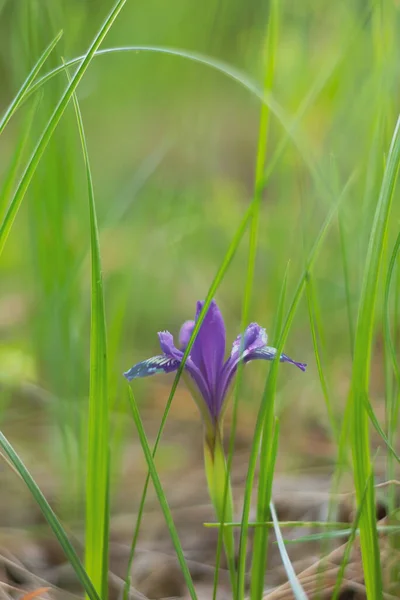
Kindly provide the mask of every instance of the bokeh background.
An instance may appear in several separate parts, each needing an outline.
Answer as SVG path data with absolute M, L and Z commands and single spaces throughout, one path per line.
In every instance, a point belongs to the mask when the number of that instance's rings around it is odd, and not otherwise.
M 96 57 L 78 89 L 93 173 L 105 284 L 112 420 L 113 483 L 118 491 L 120 480 L 134 482 L 141 457 L 131 449 L 136 434 L 129 418 L 124 371 L 137 361 L 159 353 L 156 332 L 165 328 L 177 335 L 181 323 L 194 315 L 196 301 L 205 296 L 253 194 L 260 107 L 257 96 L 221 72 L 187 58 L 148 51 L 133 50 Z M 278 299 L 288 268 L 288 305 L 303 270 L 306 258 L 330 209 L 341 198 L 339 217 L 334 217 L 310 277 L 322 364 L 334 417 L 340 423 L 351 371 L 351 344 L 367 246 L 387 153 L 399 109 L 399 48 L 400 5 L 395 1 L 282 1 L 272 97 L 280 118 L 271 114 L 266 163 L 273 166 L 263 195 L 251 319 L 265 326 L 272 339 Z M 90 245 L 87 188 L 74 111 L 69 107 L 56 131 L 30 187 L 1 258 L 0 315 L 0 372 L 1 424 L 35 475 L 42 476 L 48 489 L 72 506 L 82 493 L 85 475 L 85 425 L 89 380 L 90 282 Z M 269 2 L 228 0 L 197 2 L 151 0 L 127 3 L 102 48 L 129 46 L 171 47 L 208 56 L 228 64 L 262 89 Z M 112 6 L 108 0 L 4 0 L 0 1 L 0 105 L 4 110 L 42 51 L 61 28 L 65 33 L 43 72 L 84 52 Z M 282 422 L 279 468 L 329 466 L 335 459 L 330 422 L 315 360 L 307 300 L 304 296 L 285 347 L 287 354 L 310 365 L 305 375 L 287 365 L 281 367 L 276 406 Z M 63 73 L 50 81 L 21 108 L 0 140 L 1 215 L 5 210 L 19 173 L 67 82 Z M 182 385 L 175 401 L 160 463 L 168 469 L 184 464 L 186 454 L 201 457 L 201 448 L 183 447 L 179 432 L 190 426 L 201 433 L 201 425 L 193 402 Z M 216 296 L 226 321 L 228 339 L 233 340 L 239 332 L 248 254 L 248 239 L 246 235 Z M 241 394 L 239 429 L 249 441 L 268 368 L 265 363 L 247 366 Z M 139 380 L 133 385 L 152 439 L 161 416 L 173 378 Z M 378 327 L 372 370 L 372 401 L 380 415 L 386 390 L 382 336 Z M 399 228 L 400 207 L 397 194 L 388 240 L 388 253 Z M 394 323 L 398 325 L 400 277 L 396 276 L 391 307 Z M 379 291 L 377 323 L 381 323 L 382 295 Z M 346 275 L 349 283 L 349 303 L 346 299 Z

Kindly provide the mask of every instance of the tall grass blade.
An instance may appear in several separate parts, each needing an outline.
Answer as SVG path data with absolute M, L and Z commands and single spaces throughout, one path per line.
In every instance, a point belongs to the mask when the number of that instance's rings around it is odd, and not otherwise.
M 109 415 L 106 330 L 103 284 L 98 229 L 92 177 L 87 146 L 82 117 L 75 92 L 73 100 L 83 154 L 87 179 L 90 221 L 91 261 L 91 328 L 90 351 L 90 376 L 86 492 L 86 518 L 85 557 L 86 569 L 102 599 L 107 600 L 107 580 L 104 575 L 108 573 L 108 527 L 109 521 L 108 508 L 109 486 Z
M 394 272 L 400 248 L 400 232 L 396 239 L 390 259 L 385 284 L 383 311 L 383 332 L 385 343 L 385 356 L 391 364 L 395 382 L 394 389 L 390 395 L 387 391 L 386 412 L 388 444 L 393 448 L 396 443 L 396 439 L 400 402 L 400 370 L 397 357 L 396 344 L 391 332 L 390 291 Z M 387 461 L 387 480 L 395 479 L 395 466 L 393 460 L 393 454 L 389 454 Z M 390 512 L 394 510 L 396 505 L 395 491 L 391 490 L 388 501 Z M 394 331 L 396 332 L 399 323 L 397 309 L 396 294 L 395 295 L 395 302 L 393 324 Z M 399 279 L 400 270 L 398 268 L 397 275 Z M 392 375 L 389 368 L 388 376 Z
M 0 255 L 1 255 L 8 236 L 21 204 L 29 185 L 47 145 L 59 122 L 71 97 L 86 71 L 96 51 L 106 36 L 127 0 L 119 0 L 104 22 L 98 33 L 90 46 L 79 67 L 73 76 L 45 128 L 22 176 L 16 191 L 10 203 L 8 210 L 0 227 Z
M 317 316 L 315 292 L 313 288 L 312 278 L 311 274 L 308 274 L 306 288 L 307 303 L 314 351 L 318 373 L 320 381 L 321 387 L 325 402 L 330 425 L 335 442 L 339 443 L 340 436 L 333 410 L 330 396 L 322 362 L 318 341 L 320 337 L 319 333 L 322 325 L 318 321 Z
M 128 388 L 129 396 L 129 401 L 134 421 L 138 432 L 139 438 L 145 457 L 151 478 L 162 510 L 164 515 L 167 526 L 177 555 L 178 561 L 192 600 L 196 600 L 197 596 L 193 584 L 190 572 L 187 565 L 176 528 L 172 516 L 169 506 L 160 481 L 149 444 L 147 438 L 141 419 L 139 411 L 131 387 Z
M 267 143 L 270 115 L 269 105 L 263 102 L 261 109 L 259 128 L 255 175 L 254 194 L 251 206 L 252 214 L 250 226 L 248 263 L 242 313 L 241 331 L 244 331 L 249 319 L 250 309 L 254 280 L 259 224 L 259 217 L 262 195 L 264 187 L 264 175 L 266 163 Z M 278 2 L 274 1 L 271 5 L 265 41 L 266 60 L 263 87 L 263 97 L 269 97 L 272 88 L 275 66 L 275 55 L 277 43 L 278 23 Z M 218 547 L 220 547 L 222 538 L 231 532 L 234 547 L 233 530 L 230 532 L 224 529 L 223 525 L 229 486 L 229 481 L 233 458 L 237 424 L 239 396 L 244 364 L 240 363 L 236 374 L 235 389 L 233 404 L 231 428 L 229 444 L 224 497 L 224 506 L 219 533 Z M 235 582 L 233 586 L 233 594 L 239 599 L 244 598 L 244 588 L 239 577 L 234 572 Z M 213 597 L 216 598 L 217 593 L 220 553 L 217 547 L 217 557 L 215 571 Z M 235 564 L 235 557 L 228 556 L 228 564 Z
M 68 560 L 73 568 L 87 595 L 90 600 L 101 600 L 92 582 L 84 568 L 77 554 L 60 522 L 23 462 L 2 432 L 0 432 L 0 446 L 5 455 L 13 467 L 21 477 L 27 487 L 38 505 L 42 513 L 58 540 Z
M 332 596 L 332 600 L 337 600 L 347 565 L 349 561 L 351 550 L 355 540 L 357 533 L 361 516 L 366 500 L 370 484 L 373 484 L 373 472 L 368 477 L 360 504 L 357 510 L 356 516 L 354 520 L 346 547 L 337 577 L 335 587 Z
M 384 336 L 386 344 L 388 348 L 394 374 L 399 388 L 400 388 L 400 369 L 395 346 L 391 332 L 390 317 L 390 290 L 397 259 L 400 249 L 400 232 L 396 239 L 390 259 L 388 269 L 385 286 L 384 298 L 383 315 Z
M 240 532 L 238 575 L 239 580 L 244 581 L 247 554 L 248 526 L 253 486 L 258 455 L 263 433 L 264 423 L 272 421 L 273 415 L 271 408 L 271 395 L 275 388 L 279 361 L 273 361 L 271 366 L 260 407 L 258 412 L 251 450 L 246 480 Z M 287 314 L 278 345 L 278 355 L 286 340 L 297 308 L 303 293 L 308 273 L 315 261 L 324 238 L 331 223 L 343 194 L 331 209 L 324 222 L 307 259 L 306 266 L 296 288 L 292 301 Z M 258 510 L 266 514 L 265 500 L 262 496 L 262 488 L 259 484 Z M 260 452 L 260 457 L 264 451 L 267 457 L 269 455 L 268 440 L 264 438 L 264 446 Z M 264 482 L 268 481 L 266 469 Z M 260 546 L 266 543 L 260 538 Z M 269 520 L 264 518 L 260 521 Z
M 351 443 L 353 459 L 354 477 L 357 501 L 360 506 L 371 467 L 369 430 L 369 421 L 366 406 L 368 399 L 368 393 L 374 322 L 374 316 L 378 283 L 391 206 L 400 160 L 400 119 L 398 119 L 393 135 L 371 232 L 365 266 L 355 336 L 354 358 L 349 399 L 351 414 Z M 364 507 L 360 517 L 360 534 L 362 557 L 366 588 L 368 597 L 375 598 L 382 598 L 382 581 L 378 541 L 376 525 L 374 489 L 370 482 Z

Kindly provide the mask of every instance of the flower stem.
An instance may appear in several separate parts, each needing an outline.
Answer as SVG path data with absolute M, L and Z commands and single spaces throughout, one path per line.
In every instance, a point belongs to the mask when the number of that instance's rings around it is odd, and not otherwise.
M 233 498 L 230 480 L 228 478 L 228 486 L 226 490 L 227 470 L 225 455 L 222 442 L 222 435 L 219 424 L 216 424 L 212 436 L 206 428 L 204 440 L 204 451 L 205 469 L 209 493 L 218 519 L 223 530 L 223 540 L 233 593 L 235 593 L 236 587 L 236 570 L 235 551 L 234 528 L 227 528 L 223 526 L 224 523 L 232 521 L 234 516 L 233 505 Z

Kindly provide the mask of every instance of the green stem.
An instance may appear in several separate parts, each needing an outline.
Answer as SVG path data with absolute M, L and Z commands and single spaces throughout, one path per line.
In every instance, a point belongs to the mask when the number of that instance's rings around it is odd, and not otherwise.
M 227 467 L 222 438 L 221 424 L 217 423 L 212 434 L 206 427 L 204 439 L 204 453 L 205 469 L 209 493 L 216 513 L 217 519 L 222 522 L 232 521 L 234 515 L 232 490 L 230 481 L 228 478 L 228 490 L 224 489 L 227 478 Z M 236 573 L 234 533 L 233 528 L 224 528 L 222 535 L 228 566 L 232 588 L 234 593 L 236 589 Z

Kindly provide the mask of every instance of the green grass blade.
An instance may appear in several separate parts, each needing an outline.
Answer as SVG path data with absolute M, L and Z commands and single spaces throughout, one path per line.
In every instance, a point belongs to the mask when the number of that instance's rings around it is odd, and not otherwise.
M 145 51 L 165 53 L 197 61 L 220 71 L 227 76 L 239 81 L 242 85 L 268 105 L 268 99 L 264 98 L 263 92 L 246 76 L 222 62 L 216 60 L 216 63 L 203 55 L 169 48 L 157 47 L 130 46 L 126 47 L 112 48 L 99 51 L 97 55 L 119 52 L 132 51 Z M 226 255 L 212 283 L 206 298 L 204 310 L 208 308 L 209 304 L 230 264 L 251 218 L 252 212 L 252 206 L 250 205 L 230 245 Z M 139 507 L 137 520 L 131 546 L 128 570 L 130 574 L 145 502 L 150 477 L 148 473 L 146 480 Z M 161 422 L 153 450 L 153 457 L 155 456 L 169 412 L 172 400 L 185 365 L 182 364 L 176 375 Z M 60 71 L 65 67 L 59 67 L 43 78 L 37 88 Z M 271 163 L 275 165 L 279 157 L 283 154 L 284 146 L 280 146 L 273 156 Z M 184 361 L 187 357 L 198 329 L 195 329 L 185 354 Z M 308 102 L 303 103 L 301 115 L 305 112 L 309 102 L 315 97 L 316 93 L 309 95 Z M 295 118 L 291 125 L 285 127 L 288 136 L 292 137 L 292 128 L 297 121 Z M 74 59 L 66 65 L 75 64 L 80 59 Z M 323 83 L 319 81 L 318 90 L 323 89 Z M 205 312 L 199 320 L 199 327 Z M 271 167 L 268 171 L 268 177 L 272 171 Z M 264 176 L 263 185 L 265 185 L 266 177 Z M 271 112 L 275 111 L 270 106 Z M 326 78 L 322 81 L 326 83 Z M 129 578 L 128 574 L 127 583 Z
M 44 51 L 21 86 L 17 94 L 7 109 L 0 122 L 0 135 L 4 130 L 8 123 L 19 106 L 26 96 L 26 93 L 42 67 L 57 44 L 63 35 L 63 31 L 60 31 Z
M 395 345 L 391 334 L 390 315 L 390 290 L 396 262 L 400 249 L 400 232 L 396 239 L 390 259 L 385 285 L 384 300 L 383 314 L 384 336 L 387 347 L 388 347 L 393 369 L 399 388 L 400 388 L 400 368 L 398 362 Z
M 113 9 L 104 22 L 98 33 L 90 46 L 79 67 L 73 76 L 70 83 L 61 98 L 45 128 L 22 176 L 19 184 L 10 204 L 0 228 L 0 255 L 1 255 L 8 236 L 23 199 L 42 156 L 57 125 L 60 120 L 71 97 L 85 73 L 96 51 L 106 36 L 127 0 L 118 0 Z
M 261 404 L 258 412 L 249 461 L 249 465 L 246 480 L 241 525 L 239 551 L 238 577 L 244 580 L 247 554 L 248 526 L 253 485 L 260 444 L 262 437 L 264 424 L 267 418 L 271 420 L 270 403 L 270 395 L 274 390 L 276 382 L 279 361 L 273 361 L 271 366 Z M 299 281 L 291 304 L 288 311 L 278 346 L 278 351 L 283 346 L 286 339 L 298 305 L 302 296 L 307 276 L 315 261 L 324 238 L 335 214 L 341 199 L 347 187 L 330 211 L 324 222 L 307 259 L 306 267 Z M 260 486 L 259 487 L 259 505 L 265 514 L 265 507 Z M 261 457 L 263 451 L 268 455 L 268 445 L 260 453 Z M 266 543 L 260 539 L 260 545 Z M 267 444 L 266 438 L 263 444 Z M 352 182 L 351 178 L 348 185 Z
M 187 565 L 169 506 L 160 481 L 151 451 L 136 402 L 130 387 L 128 387 L 129 397 L 129 401 L 134 421 L 138 432 L 139 438 L 145 457 L 151 478 L 171 537 L 183 576 L 189 591 L 192 600 L 196 600 L 197 598 L 190 572 Z
M 270 512 L 274 525 L 274 529 L 279 550 L 285 570 L 295 598 L 297 600 L 307 600 L 307 597 L 296 575 L 289 557 L 287 553 L 277 517 L 274 506 L 271 502 L 270 507 Z
M 347 314 L 349 333 L 350 349 L 353 354 L 354 347 L 354 330 L 353 315 L 351 297 L 350 275 L 349 270 L 349 260 L 346 242 L 347 243 L 344 227 L 343 206 L 338 211 L 338 224 L 342 262 L 343 274 L 345 289 L 346 302 Z
M 359 530 L 353 528 L 342 529 L 338 531 L 327 532 L 316 534 L 312 534 L 304 536 L 294 539 L 284 539 L 286 545 L 293 544 L 311 542 L 329 540 L 341 539 L 341 538 L 350 536 L 355 531 L 355 535 L 359 535 Z M 378 531 L 386 534 L 400 532 L 400 526 L 377 526 Z
M 347 564 L 348 564 L 352 547 L 354 543 L 361 517 L 367 497 L 370 485 L 373 485 L 373 473 L 370 473 L 365 486 L 362 496 L 351 531 L 341 563 L 334 590 L 332 596 L 332 600 L 337 600 Z
M 275 319 L 274 326 L 274 332 L 272 337 L 273 341 L 273 345 L 277 344 L 281 334 L 284 321 L 284 312 L 286 299 L 289 268 L 290 262 L 288 262 L 283 278 L 280 292 L 278 300 Z
M 94 55 L 99 56 L 117 52 L 132 52 L 136 54 L 142 52 L 156 53 L 179 57 L 204 65 L 219 72 L 239 84 L 262 102 L 275 117 L 286 132 L 288 138 L 292 139 L 294 143 L 310 171 L 322 196 L 328 199 L 327 191 L 317 167 L 311 158 L 312 154 L 302 135 L 297 131 L 298 122 L 314 99 L 316 94 L 322 89 L 328 79 L 325 75 L 305 101 L 300 108 L 298 118 L 290 119 L 282 107 L 272 96 L 270 92 L 266 93 L 258 84 L 245 73 L 225 62 L 203 54 L 175 48 L 159 46 L 137 46 L 124 46 L 100 50 Z M 29 89 L 25 97 L 27 98 L 49 80 L 62 71 L 66 67 L 60 66 L 48 73 Z M 83 57 L 79 56 L 65 63 L 67 67 L 73 66 L 81 61 Z M 285 139 L 277 150 L 277 156 L 282 154 L 286 145 Z M 265 186 L 265 178 L 270 175 L 269 169 L 260 187 Z
M 41 93 L 35 99 L 29 112 L 25 123 L 22 129 L 22 134 L 18 142 L 10 164 L 7 170 L 7 174 L 0 192 L 0 219 L 2 218 L 9 203 L 21 163 L 30 135 L 37 109 L 42 97 Z
M 261 107 L 256 160 L 254 191 L 252 203 L 252 216 L 250 226 L 248 263 L 242 312 L 241 331 L 244 331 L 249 319 L 256 261 L 260 208 L 264 186 L 264 176 L 266 164 L 267 144 L 270 116 L 270 109 L 267 103 L 263 102 Z M 274 77 L 278 28 L 278 11 L 279 3 L 275 1 L 271 4 L 265 40 L 265 51 L 266 55 L 265 72 L 263 86 L 263 98 L 270 97 Z M 244 364 L 241 362 L 236 373 L 231 425 L 225 486 L 224 509 L 226 505 L 229 483 L 229 479 L 232 466 L 236 433 L 239 398 Z M 232 591 L 238 600 L 244 599 L 244 581 L 238 574 L 235 587 Z M 220 553 L 217 552 L 217 558 L 215 570 L 214 589 L 214 599 L 216 599 L 219 568 Z M 219 547 L 224 533 L 223 526 L 219 531 Z
M 76 95 L 72 94 L 84 159 L 87 180 L 90 222 L 91 260 L 91 328 L 90 351 L 90 375 L 87 466 L 86 489 L 86 519 L 85 558 L 86 568 L 100 596 L 105 600 L 107 596 L 108 550 L 108 531 L 109 515 L 107 514 L 109 490 L 109 415 L 106 330 L 103 284 L 98 229 L 92 177 L 87 146 L 82 117 Z
M 264 426 L 269 435 L 267 456 L 262 461 L 260 456 L 260 474 L 258 495 L 257 502 L 257 515 L 266 513 L 264 506 L 260 501 L 261 494 L 264 493 L 266 499 L 271 500 L 273 482 L 279 438 L 279 421 L 274 415 L 274 409 L 272 405 L 268 413 Z M 253 554 L 251 566 L 251 580 L 250 597 L 255 599 L 262 598 L 263 593 L 267 559 L 267 548 L 270 528 L 260 528 L 256 529 L 253 546 Z M 272 419 L 272 428 L 269 423 L 269 419 Z M 268 517 L 270 512 L 268 509 Z M 265 435 L 263 430 L 263 436 Z
M 317 527 L 336 528 L 340 527 L 343 528 L 348 526 L 348 522 L 338 522 L 316 521 L 279 521 L 279 525 L 282 529 L 282 527 Z M 271 521 L 260 522 L 252 521 L 248 522 L 249 527 L 269 527 L 269 528 L 273 527 L 273 522 Z M 221 527 L 221 523 L 215 522 L 206 522 L 202 524 L 208 528 L 217 528 Z M 241 527 L 241 522 L 225 522 L 223 527 L 232 527 L 237 528 Z
M 316 363 L 322 391 L 326 406 L 328 416 L 333 435 L 333 438 L 337 444 L 340 436 L 334 414 L 327 383 L 323 367 L 318 343 L 320 328 L 320 323 L 318 323 L 317 316 L 318 311 L 314 309 L 316 304 L 315 292 L 313 288 L 312 278 L 311 274 L 308 274 L 306 288 L 307 303 L 309 316 L 310 326 Z
M 397 358 L 396 345 L 391 332 L 390 291 L 394 272 L 400 248 L 400 232 L 396 239 L 390 259 L 386 278 L 384 295 L 383 312 L 383 332 L 385 344 L 385 355 L 388 364 L 389 360 L 390 360 L 397 388 L 390 393 L 387 389 L 386 411 L 387 415 L 387 440 L 392 449 L 396 442 L 396 438 L 398 422 L 400 395 L 400 370 Z M 393 454 L 388 456 L 387 469 L 387 476 L 388 480 L 395 478 L 395 466 L 393 462 Z M 395 302 L 393 324 L 393 328 L 395 332 L 398 328 L 399 319 L 398 321 L 396 294 L 395 295 Z M 391 491 L 389 495 L 389 509 L 394 510 L 396 503 L 395 493 Z M 391 375 L 389 367 L 387 364 L 389 372 L 387 376 Z M 399 278 L 400 271 L 398 268 L 397 274 Z
M 374 316 L 378 283 L 393 194 L 397 176 L 400 158 L 400 119 L 398 119 L 393 135 L 371 232 L 366 260 L 355 335 L 354 358 L 349 399 L 351 410 L 351 442 L 356 493 L 358 505 L 360 505 L 371 466 L 369 432 L 369 421 L 366 406 L 368 399 L 368 392 L 374 321 Z M 372 598 L 382 598 L 382 582 L 378 541 L 376 526 L 374 488 L 370 483 L 363 511 L 360 517 L 360 535 L 363 565 L 367 595 Z
M 386 435 L 381 426 L 374 412 L 370 402 L 367 397 L 365 400 L 365 408 L 373 426 L 382 439 L 390 453 L 397 462 L 400 463 L 400 458 L 397 454 L 389 439 Z
M 101 600 L 92 582 L 84 568 L 76 552 L 60 522 L 23 462 L 2 432 L 0 432 L 0 446 L 7 459 L 22 479 L 37 503 L 42 513 L 60 544 L 68 560 L 73 568 L 87 595 L 92 600 Z

